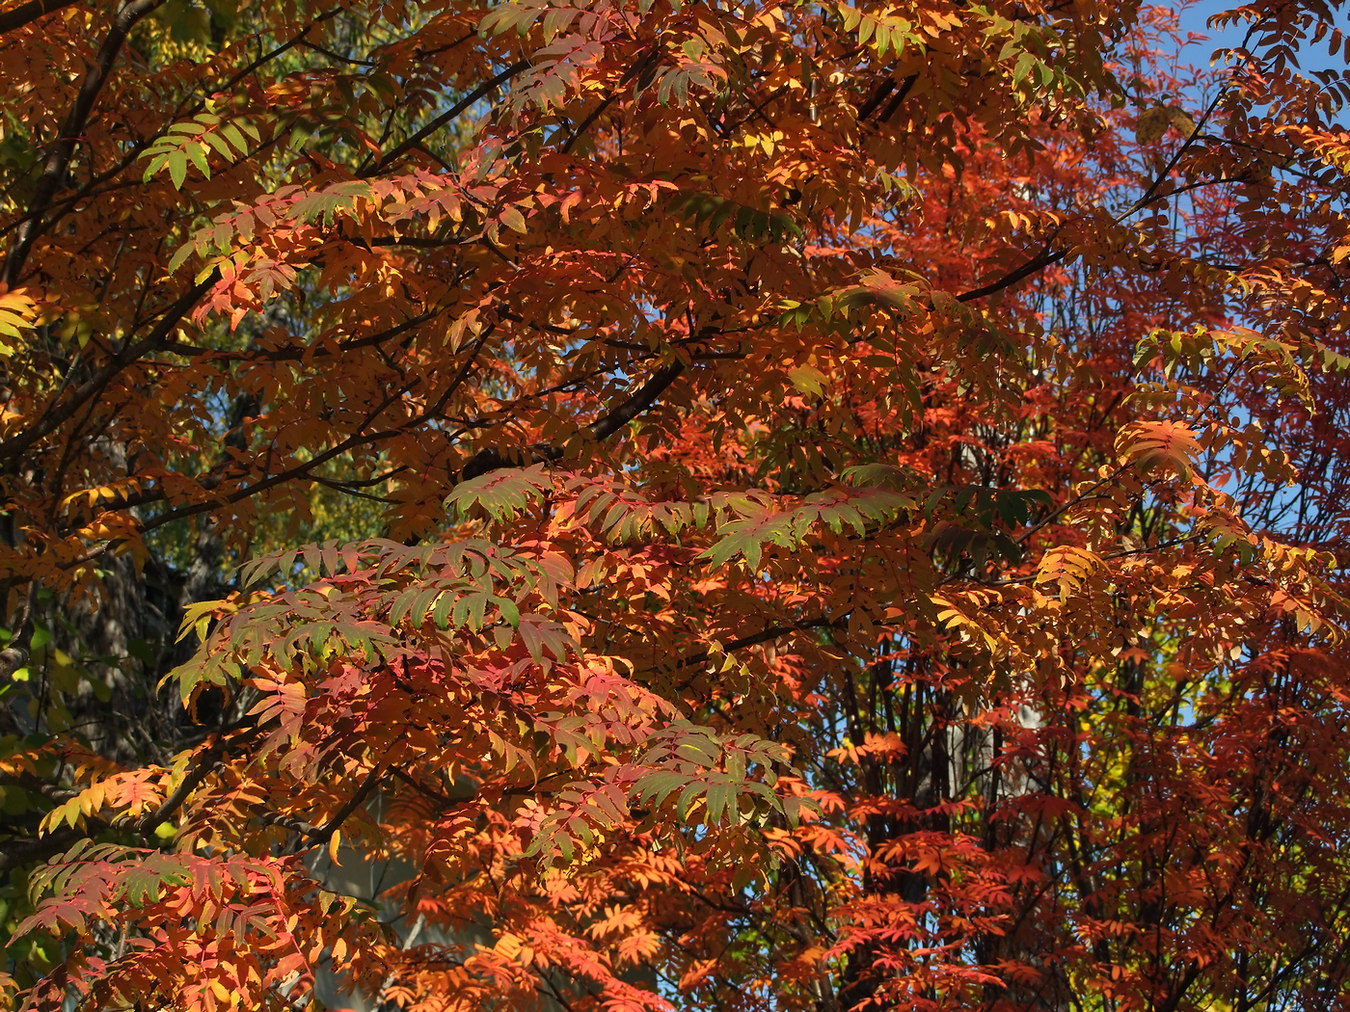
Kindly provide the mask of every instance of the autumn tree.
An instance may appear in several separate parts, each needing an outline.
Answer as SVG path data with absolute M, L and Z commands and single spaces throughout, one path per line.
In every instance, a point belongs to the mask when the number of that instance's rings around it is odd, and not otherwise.
M 32 0 L 0 7 L 6 102 L 0 108 L 0 472 L 5 623 L 0 818 L 8 996 L 30 1009 L 294 1009 L 326 1002 L 366 1008 L 1266 1010 L 1344 1006 L 1350 975 L 1350 753 L 1343 565 L 1347 531 L 1347 39 L 1321 0 L 1248 3 L 1211 21 L 1239 42 L 1216 53 L 1181 31 L 1176 10 L 1082 1 L 828 4 L 406 0 L 129 0 L 101 5 Z

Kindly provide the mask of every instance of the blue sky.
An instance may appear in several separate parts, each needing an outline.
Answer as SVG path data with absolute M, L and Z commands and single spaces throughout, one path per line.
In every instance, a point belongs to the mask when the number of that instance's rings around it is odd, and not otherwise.
M 1242 42 L 1246 29 L 1244 25 L 1238 24 L 1220 32 L 1214 32 L 1207 27 L 1208 17 L 1238 7 L 1241 0 L 1201 0 L 1184 8 L 1181 17 L 1181 26 L 1183 30 L 1206 35 L 1212 40 L 1207 47 L 1210 51 L 1220 46 L 1235 46 Z M 1345 63 L 1329 57 L 1325 43 L 1319 43 L 1299 55 L 1302 70 L 1336 68 L 1344 69 Z M 1350 12 L 1343 7 L 1340 0 L 1330 0 L 1337 9 L 1337 25 L 1346 31 L 1350 31 Z

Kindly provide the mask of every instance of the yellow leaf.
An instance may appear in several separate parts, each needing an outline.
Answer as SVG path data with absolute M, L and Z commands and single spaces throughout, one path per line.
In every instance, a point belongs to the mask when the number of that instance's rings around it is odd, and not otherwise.
M 340 830 L 334 830 L 329 839 L 327 847 L 329 856 L 334 865 L 341 865 L 338 856 L 341 839 L 341 834 Z

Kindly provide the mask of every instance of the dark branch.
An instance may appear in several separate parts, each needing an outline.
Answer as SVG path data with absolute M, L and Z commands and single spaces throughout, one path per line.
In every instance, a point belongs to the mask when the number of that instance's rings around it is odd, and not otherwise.
M 409 151 L 421 144 L 424 139 L 462 115 L 471 106 L 530 65 L 529 61 L 521 60 L 509 66 L 471 92 L 462 100 L 396 146 L 372 165 L 366 165 L 356 174 L 363 177 L 379 171 Z
M 182 318 L 215 283 L 219 276 L 213 271 L 211 275 L 191 288 L 167 308 L 159 324 L 147 335 L 139 341 L 131 343 L 96 371 L 92 377 L 78 387 L 67 397 L 51 405 L 35 424 L 11 438 L 0 443 L 0 460 L 15 459 L 71 417 L 85 404 L 100 393 L 116 374 L 148 352 L 160 347 Z
M 34 242 L 43 230 L 42 218 L 66 175 L 78 141 L 83 134 L 90 114 L 98 97 L 107 81 L 123 45 L 135 24 L 162 4 L 165 0 L 133 0 L 119 10 L 99 51 L 97 59 L 86 75 L 57 139 L 45 161 L 25 223 L 20 229 L 6 261 L 0 280 L 13 287 L 17 280 Z
M 602 440 L 612 435 L 654 405 L 662 393 L 684 372 L 685 364 L 677 360 L 659 367 L 635 393 L 587 426 L 586 432 L 595 440 Z M 530 463 L 540 463 L 559 459 L 563 452 L 561 447 L 548 444 L 539 444 L 521 452 L 504 452 L 494 447 L 487 447 L 475 454 L 464 466 L 459 480 L 468 480 L 504 467 L 515 467 Z
M 0 12 L 0 35 L 21 27 L 47 14 L 73 4 L 76 0 L 31 0 L 10 11 Z

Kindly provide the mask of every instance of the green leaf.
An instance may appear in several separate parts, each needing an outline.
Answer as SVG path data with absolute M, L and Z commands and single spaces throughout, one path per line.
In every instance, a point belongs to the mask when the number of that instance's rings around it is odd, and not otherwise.
M 219 133 L 238 153 L 242 158 L 249 154 L 250 146 L 241 129 L 241 125 L 234 122 L 224 122 L 219 129 Z
M 736 802 L 736 793 L 732 785 L 724 781 L 718 781 L 709 785 L 706 792 L 707 802 L 707 822 L 711 825 L 721 824 L 728 815 L 733 823 L 739 814 Z
M 694 782 L 687 785 L 682 791 L 676 805 L 676 814 L 682 823 L 688 823 L 690 814 L 694 806 L 704 795 L 704 785 L 700 782 Z
M 176 189 L 181 190 L 186 179 L 188 160 L 186 152 L 180 149 L 172 152 L 167 155 L 166 159 L 171 181 Z
M 194 143 L 187 146 L 186 150 L 189 157 L 193 163 L 201 172 L 205 179 L 210 179 L 210 171 L 206 147 L 200 143 Z

